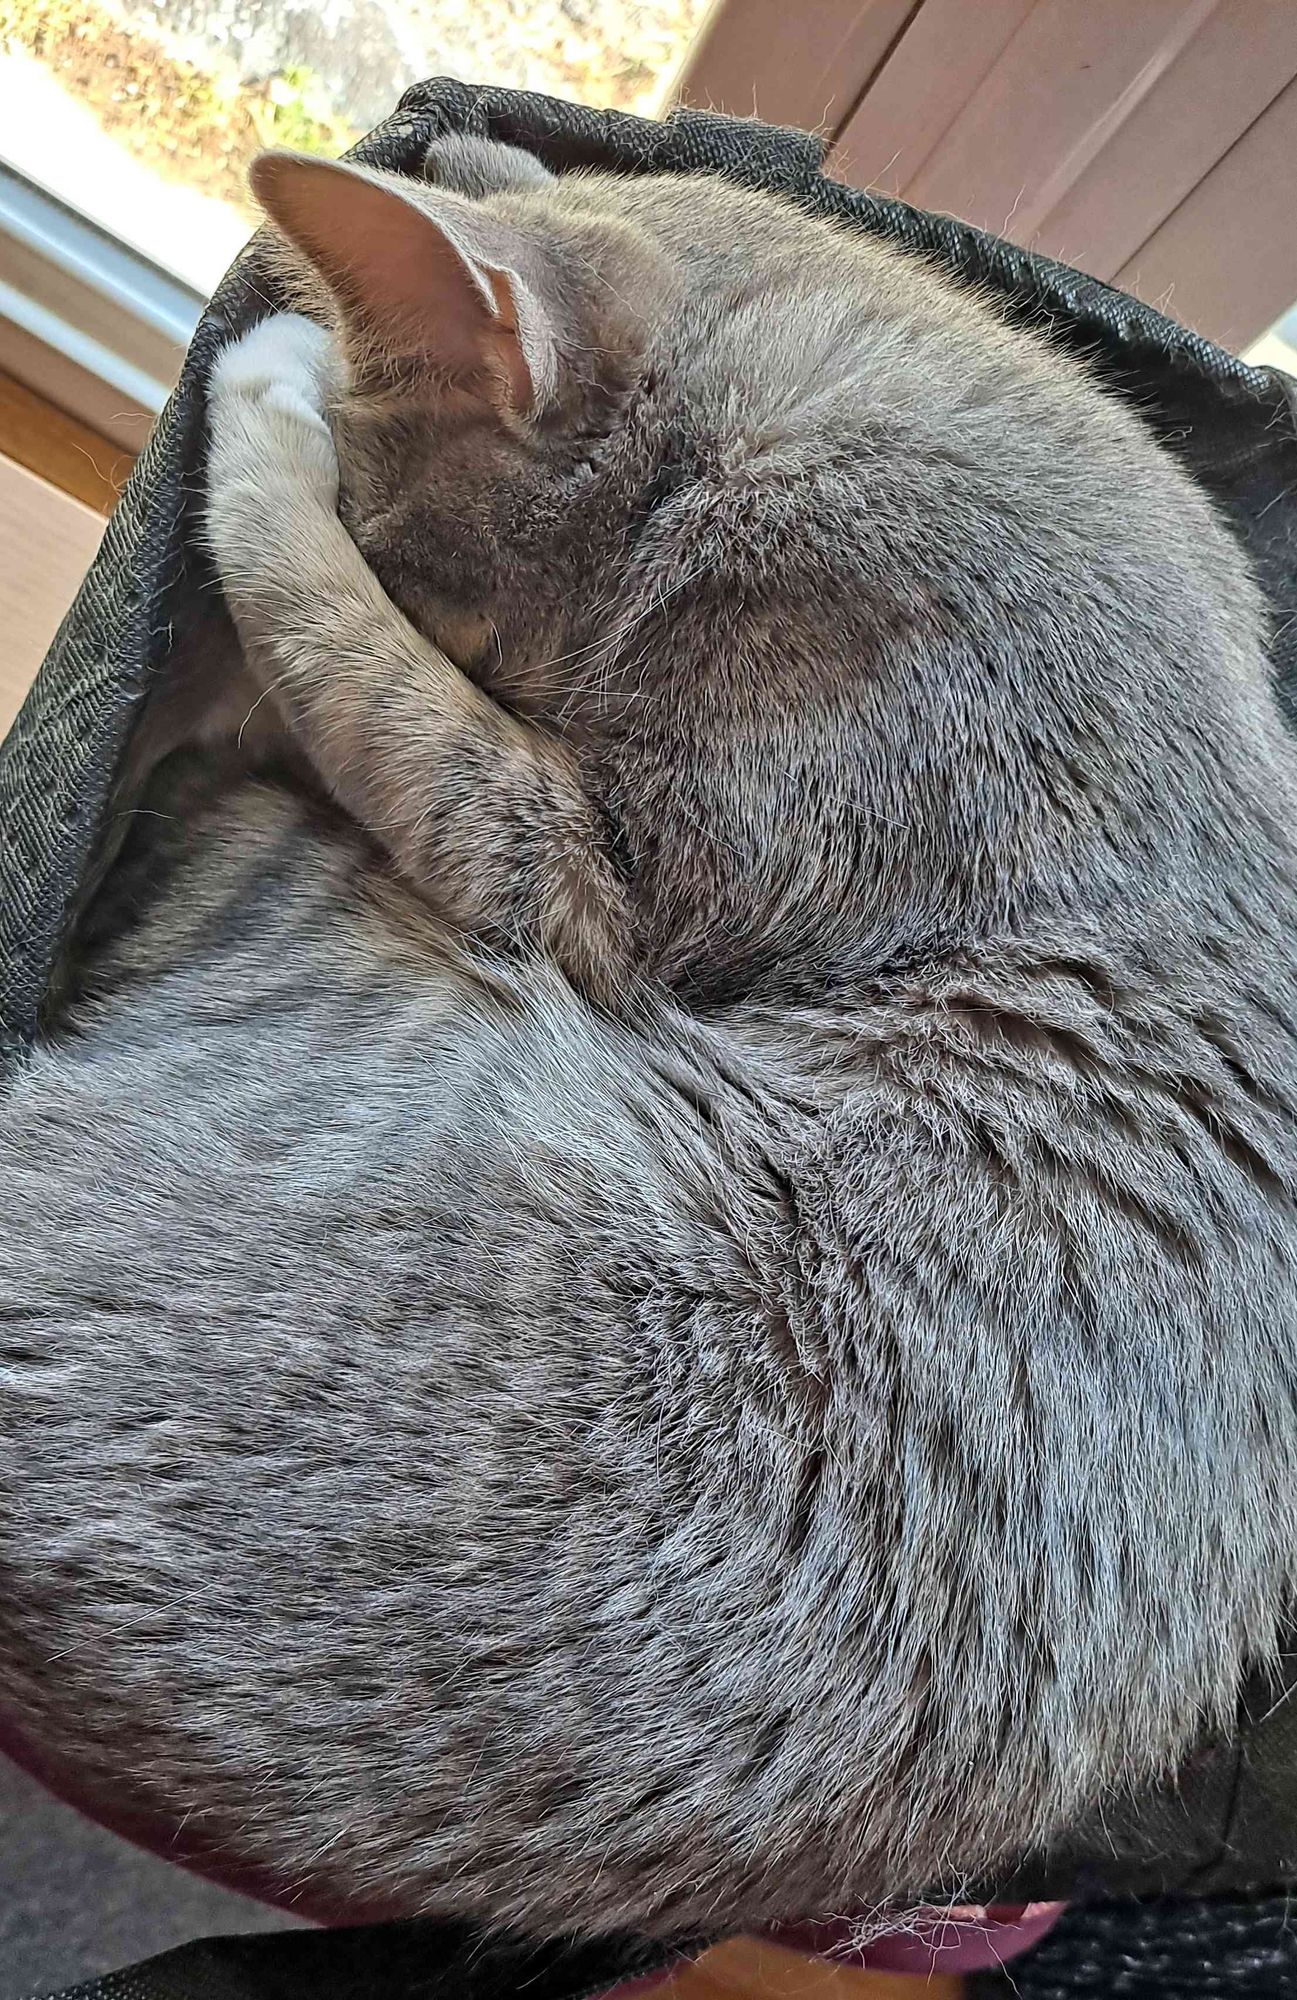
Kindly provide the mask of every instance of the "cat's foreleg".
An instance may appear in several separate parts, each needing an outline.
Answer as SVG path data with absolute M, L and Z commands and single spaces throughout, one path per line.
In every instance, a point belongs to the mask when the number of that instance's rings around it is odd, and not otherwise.
M 542 947 L 592 997 L 611 1002 L 625 983 L 626 904 L 601 824 L 564 744 L 497 705 L 413 627 L 387 596 L 337 516 L 338 462 L 326 414 L 338 364 L 330 335 L 306 318 L 284 314 L 264 322 L 220 355 L 212 375 L 207 531 L 250 669 L 276 703 L 324 782 L 451 922 L 489 937 Z

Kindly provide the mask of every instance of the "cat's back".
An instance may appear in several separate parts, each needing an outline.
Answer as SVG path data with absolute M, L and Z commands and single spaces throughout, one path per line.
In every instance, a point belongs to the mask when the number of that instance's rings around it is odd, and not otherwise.
M 34 1738 L 74 1759 L 83 1796 L 138 1796 L 173 1826 L 201 1796 L 209 1838 L 283 1882 L 522 1921 L 688 1925 L 719 1905 L 744 1922 L 937 1880 L 952 1849 L 974 1860 L 1051 1830 L 1129 1770 L 1154 1771 L 1232 1698 L 1241 1659 L 1269 1645 L 1297 1531 L 1290 1411 L 1297 1389 L 1289 1002 L 1246 951 L 1208 982 L 1198 952 L 1143 975 L 1109 948 L 1000 953 L 820 1005 L 647 1012 L 637 1024 L 600 1019 L 556 975 L 465 952 L 329 810 L 280 786 L 189 801 L 162 874 L 136 884 L 141 921 L 99 961 L 102 994 L 33 1065 L 0 1116 L 0 1220 L 8 1286 L 0 1386 L 0 1549 L 22 1586 L 0 1624 L 9 1703 Z

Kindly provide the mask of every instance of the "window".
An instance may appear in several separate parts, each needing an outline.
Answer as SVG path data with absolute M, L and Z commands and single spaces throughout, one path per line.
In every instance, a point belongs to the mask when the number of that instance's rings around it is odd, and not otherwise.
M 705 0 L 328 0 L 0 0 L 0 365 L 108 435 L 137 446 L 170 385 L 201 305 L 256 224 L 246 185 L 247 163 L 260 148 L 277 144 L 338 154 L 392 109 L 402 90 L 420 77 L 447 73 L 649 114 L 658 111 L 703 11 Z
M 253 219 L 246 192 L 246 165 L 258 148 L 276 143 L 337 154 L 390 111 L 403 88 L 421 76 L 445 73 L 581 98 L 596 105 L 655 111 L 696 24 L 702 0 L 384 0 L 341 0 L 319 7 L 297 0 L 0 0 L 0 149 L 8 163 L 199 290 L 210 290 L 248 233 Z

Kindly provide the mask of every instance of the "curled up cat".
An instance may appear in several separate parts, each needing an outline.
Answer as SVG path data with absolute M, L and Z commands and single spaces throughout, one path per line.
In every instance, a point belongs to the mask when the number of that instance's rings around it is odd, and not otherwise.
M 953 1890 L 1175 1763 L 1276 1643 L 1297 1561 L 1297 784 L 1245 557 L 1170 454 L 1083 371 L 912 256 L 717 180 L 564 176 L 487 142 L 442 141 L 422 183 L 289 155 L 265 156 L 254 175 L 299 303 L 226 350 L 213 375 L 206 531 L 243 651 L 220 694 L 229 740 L 161 758 L 86 943 L 77 993 L 0 1106 L 0 1711 L 49 1770 L 304 1907 L 471 1916 L 547 1932 L 741 1925 Z

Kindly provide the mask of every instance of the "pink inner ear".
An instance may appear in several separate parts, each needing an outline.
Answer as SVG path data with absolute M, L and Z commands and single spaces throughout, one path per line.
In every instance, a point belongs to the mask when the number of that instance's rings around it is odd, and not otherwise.
M 253 189 L 280 230 L 315 265 L 359 339 L 425 355 L 430 368 L 479 386 L 490 401 L 501 401 L 489 385 L 499 384 L 504 402 L 517 411 L 530 407 L 537 385 L 527 351 L 529 335 L 539 354 L 544 345 L 537 313 L 526 314 L 536 325 L 520 324 L 514 278 L 499 263 L 499 246 L 474 238 L 499 235 L 500 225 L 474 215 L 472 203 L 451 194 L 402 188 L 345 165 L 296 155 L 266 154 L 253 167 Z
M 494 294 L 485 277 L 432 220 L 394 197 L 394 204 L 408 211 L 404 216 L 381 210 L 365 242 L 348 245 L 349 260 L 335 284 L 341 305 L 369 336 L 413 347 L 450 373 L 476 373 L 490 356 L 497 308 Z
M 506 380 L 509 406 L 519 414 L 532 408 L 539 398 L 539 385 L 534 378 L 527 354 L 527 346 L 518 317 L 517 281 L 502 270 L 488 269 L 485 275 L 491 287 L 496 307 L 495 334 L 497 350 Z

